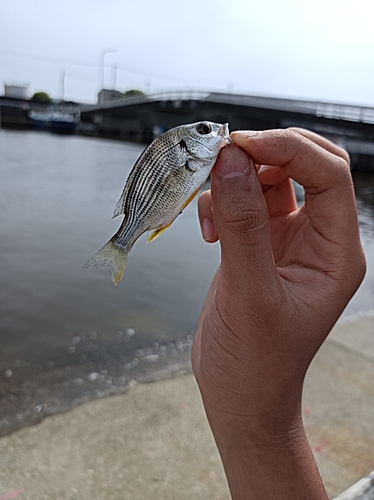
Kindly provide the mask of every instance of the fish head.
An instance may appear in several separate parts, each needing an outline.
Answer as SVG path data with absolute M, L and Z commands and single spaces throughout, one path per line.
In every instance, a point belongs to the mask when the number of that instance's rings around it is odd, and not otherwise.
M 180 139 L 184 142 L 187 152 L 198 160 L 205 161 L 215 160 L 221 148 L 225 145 L 231 143 L 229 132 L 228 123 L 222 124 L 207 121 L 203 121 L 179 127 L 179 131 Z

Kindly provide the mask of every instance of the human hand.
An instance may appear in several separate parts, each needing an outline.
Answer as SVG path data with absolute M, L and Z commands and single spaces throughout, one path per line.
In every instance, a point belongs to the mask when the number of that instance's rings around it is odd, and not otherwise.
M 192 355 L 193 369 L 200 388 L 207 415 L 227 472 L 227 455 L 238 471 L 243 460 L 236 461 L 231 449 L 243 449 L 248 458 L 248 448 L 265 450 L 293 434 L 309 465 L 312 461 L 303 430 L 301 415 L 301 398 L 304 376 L 312 359 L 362 280 L 365 270 L 365 262 L 360 242 L 355 201 L 347 153 L 320 136 L 301 129 L 288 129 L 254 133 L 234 132 L 231 137 L 235 145 L 225 147 L 221 152 L 211 175 L 211 190 L 202 194 L 199 200 L 199 216 L 204 238 L 210 242 L 221 240 L 221 262 L 207 296 L 196 333 Z M 303 186 L 305 191 L 305 203 L 297 209 L 291 178 Z M 305 498 L 301 496 L 272 496 L 261 492 L 261 496 L 242 496 L 235 490 L 234 498 Z M 231 490 L 236 487 L 238 476 L 231 483 L 229 471 L 228 477 Z M 317 497 L 306 491 L 306 498 L 322 498 L 320 489 Z M 262 167 L 257 175 L 255 164 L 276 166 Z M 259 486 L 244 484 L 248 495 L 248 487 Z

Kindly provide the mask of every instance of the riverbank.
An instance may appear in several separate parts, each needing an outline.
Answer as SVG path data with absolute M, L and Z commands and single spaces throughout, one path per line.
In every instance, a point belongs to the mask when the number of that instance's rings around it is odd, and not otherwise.
M 38 425 L 22 429 L 0 439 L 0 499 L 17 498 L 21 500 L 91 500 L 184 499 L 227 500 L 229 494 L 220 460 L 204 412 L 194 376 L 183 371 L 183 375 L 152 383 L 134 383 L 127 393 L 88 402 L 65 413 L 46 418 Z M 307 375 L 303 406 L 305 423 L 308 435 L 330 497 L 335 497 L 374 469 L 374 421 L 372 417 L 374 404 L 374 349 L 372 339 L 374 328 L 374 316 L 360 318 L 337 326 L 316 357 Z

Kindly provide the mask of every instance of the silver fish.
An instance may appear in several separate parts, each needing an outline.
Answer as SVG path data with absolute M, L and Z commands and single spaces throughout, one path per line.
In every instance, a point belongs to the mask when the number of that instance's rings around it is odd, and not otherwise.
M 166 230 L 197 194 L 206 181 L 215 162 L 221 147 L 230 142 L 228 125 L 204 121 L 174 128 L 161 135 L 146 148 L 136 162 L 128 177 L 122 194 L 114 210 L 113 218 L 123 214 L 125 217 L 118 231 L 103 248 L 98 251 L 84 266 L 98 267 L 105 264 L 109 266 L 112 280 L 116 286 L 122 278 L 129 254 L 136 240 L 146 231 L 150 231 L 147 242 L 152 241 Z

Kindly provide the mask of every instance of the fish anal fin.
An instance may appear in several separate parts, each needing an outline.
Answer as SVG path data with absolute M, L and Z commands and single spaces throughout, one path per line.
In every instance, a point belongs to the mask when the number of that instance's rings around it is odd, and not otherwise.
M 190 196 L 183 205 L 182 204 L 181 211 L 182 211 L 187 207 L 196 196 L 199 192 L 201 187 L 200 185 Z
M 153 241 L 159 236 L 174 222 L 175 218 L 173 220 L 165 225 L 155 229 L 150 232 L 147 240 L 147 244 Z M 183 211 L 196 196 L 200 190 L 200 186 L 197 190 L 192 193 L 192 194 L 185 202 L 182 206 L 178 215 Z
M 157 228 L 151 231 L 148 236 L 147 243 L 149 243 L 153 241 L 167 229 L 172 223 L 175 219 L 166 225 L 159 228 Z

